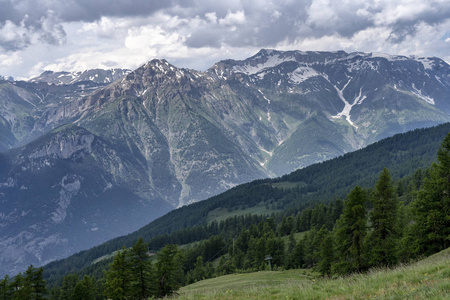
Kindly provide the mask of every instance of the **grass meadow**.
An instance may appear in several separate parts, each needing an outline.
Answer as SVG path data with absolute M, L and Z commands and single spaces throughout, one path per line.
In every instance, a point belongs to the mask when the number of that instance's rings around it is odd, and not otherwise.
M 392 269 L 381 268 L 372 270 L 367 273 L 335 278 L 324 278 L 308 270 L 264 271 L 260 272 L 228 275 L 201 281 L 181 288 L 178 296 L 172 297 L 180 300 L 191 299 L 322 299 L 450 299 L 450 248 L 420 261 L 406 265 L 401 265 Z

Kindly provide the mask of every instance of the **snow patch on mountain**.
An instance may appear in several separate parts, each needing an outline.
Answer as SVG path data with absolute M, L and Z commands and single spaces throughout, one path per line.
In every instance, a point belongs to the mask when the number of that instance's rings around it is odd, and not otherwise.
M 268 103 L 269 105 L 270 103 L 270 99 L 269 99 L 264 95 L 260 89 L 257 89 L 259 92 Z
M 377 52 L 373 52 L 368 55 L 373 58 L 384 58 L 388 60 L 389 61 L 403 61 L 408 60 L 408 58 L 404 56 L 391 55 L 384 53 Z
M 340 89 L 336 86 L 330 83 L 335 89 L 339 97 L 344 103 L 344 107 L 342 111 L 335 116 L 332 117 L 335 118 L 340 118 L 343 116 L 345 117 L 349 124 L 351 124 L 353 127 L 358 128 L 351 120 L 351 117 L 350 112 L 354 104 L 350 104 L 345 98 L 344 99 L 343 92 L 348 85 L 351 81 L 351 77 L 347 83 L 346 83 L 342 89 Z
M 428 57 L 413 57 L 415 56 L 411 57 L 417 61 L 422 63 L 425 70 L 432 70 L 434 65 L 434 61 Z
M 362 89 L 361 87 L 358 95 L 351 104 L 344 96 L 343 93 L 344 91 L 352 80 L 354 78 L 350 77 L 347 83 L 340 89 L 335 85 L 331 83 L 331 82 L 326 75 L 322 76 L 333 86 L 337 93 L 340 99 L 344 102 L 344 106 L 343 110 L 336 115 L 331 117 L 336 118 L 338 118 L 345 117 L 345 118 L 350 125 L 351 125 L 356 129 L 358 129 L 358 125 L 357 127 L 351 120 L 351 111 L 353 107 L 353 106 L 361 104 L 367 97 L 364 95 L 362 95 Z
M 315 77 L 320 75 L 315 69 L 303 66 L 302 66 L 300 67 L 299 67 L 291 73 L 289 74 L 290 80 L 294 83 L 298 84 L 305 81 L 310 78 Z
M 269 56 L 267 60 L 263 63 L 259 63 L 255 65 L 248 64 L 242 65 L 237 65 L 233 67 L 232 71 L 238 73 L 243 73 L 248 75 L 252 75 L 258 73 L 267 68 L 272 68 L 284 62 L 289 61 L 295 61 L 295 57 L 282 57 L 278 54 L 276 55 Z
M 423 94 L 421 90 L 416 87 L 414 83 L 412 84 L 412 88 L 413 90 L 411 92 L 418 97 L 430 104 L 435 105 L 435 103 L 434 99 L 428 96 Z
M 45 71 L 40 75 L 36 77 L 30 79 L 29 82 L 37 83 L 40 82 L 47 82 L 48 84 L 63 85 L 67 85 L 74 84 L 78 82 L 86 81 L 90 81 L 101 84 L 107 84 L 112 82 L 120 78 L 125 76 L 131 72 L 131 70 L 119 69 L 112 69 L 108 70 L 98 69 L 91 70 L 68 72 L 61 72 Z

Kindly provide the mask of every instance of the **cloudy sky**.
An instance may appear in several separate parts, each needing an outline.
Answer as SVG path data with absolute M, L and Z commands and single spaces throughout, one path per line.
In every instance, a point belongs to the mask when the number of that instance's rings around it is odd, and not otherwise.
M 436 56 L 450 62 L 450 0 L 444 0 L 218 0 L 214 1 L 200 0 L 0 0 L 0 74 L 23 78 L 39 74 L 44 70 L 61 70 L 74 71 L 95 68 L 128 68 L 133 69 L 154 58 L 164 58 L 176 66 L 204 70 L 220 60 L 227 58 L 242 59 L 252 55 L 262 48 L 272 48 L 282 50 L 336 50 L 374 52 L 404 55 Z

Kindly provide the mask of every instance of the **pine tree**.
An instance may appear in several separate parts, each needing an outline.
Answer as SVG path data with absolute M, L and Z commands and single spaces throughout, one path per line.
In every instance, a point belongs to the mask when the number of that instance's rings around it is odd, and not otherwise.
M 320 248 L 320 256 L 318 266 L 318 271 L 323 274 L 325 275 L 329 275 L 331 271 L 331 267 L 334 260 L 333 238 L 331 233 L 326 229 L 324 229 L 326 232 L 321 243 Z
M 21 288 L 20 289 L 21 299 L 24 300 L 32 300 L 33 298 L 32 282 L 33 272 L 34 267 L 32 266 L 33 265 L 29 266 L 25 272 L 25 275 L 23 279 Z
M 272 256 L 272 258 L 271 262 L 272 266 L 280 266 L 284 265 L 285 253 L 284 254 L 285 245 L 283 239 L 280 237 L 269 236 L 265 241 L 265 249 L 266 253 L 265 256 L 268 255 Z
M 24 292 L 25 292 L 23 288 L 24 282 L 24 278 L 22 274 L 23 273 L 20 273 L 15 276 L 14 276 L 13 280 L 10 285 L 10 287 L 12 291 L 13 296 L 12 299 L 15 300 L 21 300 L 26 298 L 24 294 Z
M 96 298 L 96 288 L 95 283 L 93 279 L 86 275 L 85 275 L 82 280 L 78 281 L 74 289 L 72 299 L 75 300 L 95 300 Z
M 10 284 L 10 280 L 8 275 L 4 275 L 6 276 L 1 280 L 0 281 L 0 300 L 11 300 L 13 296 L 13 292 L 12 288 Z
M 181 262 L 180 263 L 181 258 L 178 250 L 177 245 L 166 245 L 160 252 L 158 255 L 158 261 L 156 264 L 156 269 L 158 284 L 158 293 L 161 298 L 167 295 L 170 295 L 176 292 L 180 286 L 181 279 L 182 275 Z
M 60 300 L 61 298 L 61 287 L 57 286 L 55 286 L 50 289 L 50 295 L 49 299 L 52 300 Z
M 193 277 L 194 281 L 199 281 L 205 279 L 206 275 L 206 270 L 205 270 L 202 256 L 198 256 L 195 264 L 195 268 L 193 271 Z
M 63 280 L 60 298 L 62 300 L 68 300 L 72 299 L 74 289 L 78 281 L 78 275 L 76 274 L 70 274 L 65 276 Z
M 438 163 L 433 164 L 430 170 L 430 177 L 425 179 L 423 188 L 419 193 L 418 197 L 414 204 L 415 212 L 416 229 L 419 233 L 419 244 L 421 248 L 421 252 L 429 255 L 433 253 L 438 252 L 450 246 L 450 132 L 442 143 L 438 153 Z
M 36 300 L 40 300 L 45 299 L 47 292 L 46 286 L 46 282 L 43 278 L 43 269 L 42 267 L 37 269 L 35 268 L 31 265 L 29 268 L 30 277 L 29 279 L 31 283 L 31 299 Z
M 43 268 L 36 269 L 32 264 L 27 269 L 23 277 L 20 273 L 16 276 L 12 285 L 14 292 L 14 299 L 29 300 L 40 300 L 44 299 L 47 292 L 46 287 L 46 283 L 43 279 Z
M 370 235 L 369 240 L 370 253 L 369 258 L 371 265 L 391 266 L 397 264 L 397 249 L 396 251 L 398 237 L 397 218 L 397 213 L 398 207 L 397 198 L 388 169 L 384 168 L 380 175 L 376 185 L 372 201 L 373 205 L 373 209 L 370 215 L 373 230 Z
M 305 262 L 304 257 L 304 250 L 303 243 L 300 241 L 298 241 L 294 250 L 293 261 L 292 259 L 294 268 L 302 268 Z
M 123 247 L 122 249 L 117 251 L 112 263 L 110 264 L 109 269 L 106 273 L 106 280 L 104 284 L 105 288 L 105 296 L 111 299 L 115 299 L 120 300 L 130 298 L 131 279 L 131 272 L 129 264 L 128 255 L 128 250 Z
M 356 271 L 361 271 L 363 268 L 363 242 L 367 232 L 367 216 L 366 205 L 367 199 L 365 190 L 357 186 L 350 192 L 345 202 L 343 212 L 336 224 L 335 232 L 336 238 L 336 256 L 338 260 L 334 267 L 334 271 L 341 274 L 345 274 Z
M 129 252 L 130 261 L 131 281 L 131 294 L 138 299 L 147 299 L 156 293 L 154 286 L 154 281 L 152 277 L 152 266 L 148 252 L 148 248 L 143 239 L 144 238 L 139 238 L 138 240 Z
M 316 241 L 317 231 L 315 227 L 312 227 L 311 230 L 306 233 L 303 237 L 302 241 L 303 251 L 304 267 L 308 268 L 312 268 L 316 263 L 317 259 L 316 255 L 318 250 L 318 245 L 314 242 Z

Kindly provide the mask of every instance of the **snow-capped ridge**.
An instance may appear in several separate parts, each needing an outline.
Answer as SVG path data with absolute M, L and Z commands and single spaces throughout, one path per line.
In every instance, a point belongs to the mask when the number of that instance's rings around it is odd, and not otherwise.
M 131 70 L 123 69 L 119 69 L 118 68 L 105 70 L 103 69 L 94 69 L 82 71 L 78 71 L 68 72 L 66 71 L 56 72 L 48 70 L 44 71 L 41 75 L 32 78 L 27 81 L 34 83 L 45 82 L 49 84 L 62 85 L 68 85 L 77 83 L 85 81 L 91 81 L 100 84 L 108 84 L 121 78 L 125 76 L 131 72 Z
M 14 78 L 10 76 L 4 76 L 0 75 L 0 82 L 1 80 L 13 82 L 14 80 Z
M 279 54 L 273 54 L 275 55 L 265 56 L 262 58 L 263 62 L 253 62 L 246 63 L 242 65 L 237 65 L 232 68 L 233 72 L 237 72 L 244 73 L 248 75 L 252 75 L 260 72 L 266 69 L 275 67 L 284 62 L 291 61 L 296 61 L 294 57 L 290 56 L 284 57 Z

